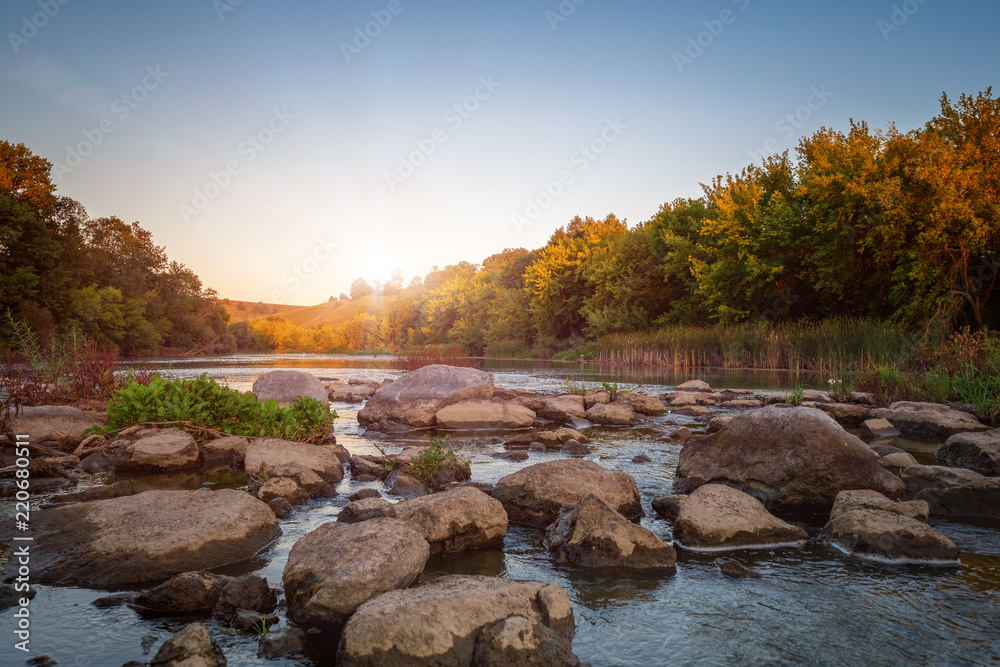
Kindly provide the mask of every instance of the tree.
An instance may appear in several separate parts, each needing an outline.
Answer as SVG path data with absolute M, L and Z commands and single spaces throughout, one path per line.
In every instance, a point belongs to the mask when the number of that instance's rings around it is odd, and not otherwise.
M 354 300 L 366 297 L 373 293 L 373 289 L 364 278 L 358 278 L 351 284 L 350 291 L 350 299 Z

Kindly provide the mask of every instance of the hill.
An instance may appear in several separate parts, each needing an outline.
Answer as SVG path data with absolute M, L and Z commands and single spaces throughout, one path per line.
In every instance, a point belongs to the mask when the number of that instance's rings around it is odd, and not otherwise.
M 282 319 L 292 324 L 308 329 L 324 326 L 340 327 L 357 315 L 367 312 L 374 314 L 392 305 L 398 297 L 394 295 L 390 296 L 373 295 L 349 301 L 336 301 L 305 307 L 277 306 L 283 310 L 270 313 L 257 314 L 243 319 L 254 319 L 276 314 Z
M 293 305 L 270 304 L 266 303 L 241 301 L 226 299 L 220 299 L 215 302 L 224 308 L 230 317 L 230 323 L 236 323 L 280 313 L 291 310 L 304 308 L 303 306 Z

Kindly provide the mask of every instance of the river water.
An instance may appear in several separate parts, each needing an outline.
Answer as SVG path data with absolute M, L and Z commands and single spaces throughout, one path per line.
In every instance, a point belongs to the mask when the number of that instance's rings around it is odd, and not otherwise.
M 511 526 L 502 548 L 429 561 L 421 580 L 451 573 L 474 573 L 559 583 L 569 592 L 578 626 L 573 648 L 580 658 L 596 666 L 703 665 L 927 665 L 950 664 L 1000 665 L 1000 527 L 931 520 L 932 524 L 962 549 L 960 568 L 879 565 L 856 561 L 812 542 L 804 548 L 735 552 L 737 557 L 761 572 L 761 579 L 730 579 L 721 574 L 711 558 L 679 551 L 676 572 L 651 575 L 619 571 L 598 573 L 553 564 L 543 548 L 541 531 Z M 130 660 L 150 660 L 161 642 L 195 618 L 143 618 L 127 607 L 99 609 L 90 603 L 109 592 L 67 587 L 40 587 L 32 607 L 32 655 L 48 654 L 64 665 L 120 665 Z M 704 371 L 695 372 L 645 371 L 555 362 L 486 362 L 482 368 L 494 373 L 497 385 L 556 391 L 568 381 L 594 386 L 607 382 L 651 392 L 665 391 L 682 381 L 700 376 L 716 388 L 779 389 L 798 385 L 822 387 L 823 377 L 809 373 Z M 671 524 L 654 517 L 650 500 L 670 491 L 680 448 L 651 433 L 651 427 L 668 419 L 700 429 L 695 420 L 670 414 L 637 428 L 593 428 L 588 434 L 594 454 L 588 457 L 604 466 L 627 472 L 636 479 L 647 516 L 640 523 L 665 540 L 671 540 Z M 362 377 L 379 379 L 401 375 L 390 358 L 325 355 L 252 355 L 176 361 L 160 364 L 165 375 L 195 377 L 203 373 L 244 391 L 266 370 L 292 368 L 308 371 L 325 380 Z M 347 479 L 338 488 L 339 498 L 310 501 L 281 524 L 285 534 L 254 561 L 219 571 L 229 574 L 256 572 L 278 587 L 287 555 L 296 540 L 337 515 L 351 493 L 365 486 Z M 206 621 L 232 665 L 332 665 L 331 656 L 316 655 L 267 660 L 256 657 L 257 637 L 222 629 Z M 522 467 L 559 456 L 533 452 L 526 463 L 502 461 L 489 456 L 502 448 L 477 434 L 462 452 L 472 460 L 473 480 L 491 482 Z M 353 453 L 378 453 L 356 424 L 357 405 L 335 404 L 337 440 Z M 148 480 L 149 486 L 240 486 L 246 479 L 230 475 L 191 475 L 174 479 Z M 29 656 L 13 650 L 13 609 L 0 613 L 0 664 L 20 664 Z M 902 443 L 923 461 L 932 449 L 924 445 Z M 389 452 L 399 451 L 406 442 L 379 442 Z M 652 464 L 631 463 L 640 452 L 650 456 Z M 802 524 L 814 538 L 822 526 Z

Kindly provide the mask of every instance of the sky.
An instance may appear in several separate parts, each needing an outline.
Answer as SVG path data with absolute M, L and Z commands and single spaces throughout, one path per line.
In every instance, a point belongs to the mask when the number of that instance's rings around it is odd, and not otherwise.
M 702 195 L 701 184 L 782 151 L 824 126 L 846 131 L 851 119 L 906 131 L 920 127 L 939 111 L 942 92 L 954 99 L 1000 83 L 1000 4 L 993 0 L 716 0 L 711 2 L 624 0 L 457 1 L 379 0 L 268 2 L 264 0 L 4 0 L 0 13 L 0 140 L 23 144 L 52 163 L 57 192 L 83 203 L 91 217 L 115 216 L 142 224 L 170 257 L 196 272 L 206 286 L 231 299 L 311 305 L 348 291 L 354 279 L 386 280 L 394 269 L 410 278 L 464 260 L 476 263 L 506 248 L 537 248 L 575 216 L 601 218 L 612 212 L 633 227 L 652 218 L 665 201 Z

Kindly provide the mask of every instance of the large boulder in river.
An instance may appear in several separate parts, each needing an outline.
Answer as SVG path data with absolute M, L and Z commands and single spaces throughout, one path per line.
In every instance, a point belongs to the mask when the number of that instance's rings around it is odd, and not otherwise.
M 491 399 L 494 389 L 493 375 L 476 369 L 435 364 L 405 374 L 390 384 L 382 386 L 368 401 L 358 415 L 359 424 L 366 425 L 388 421 L 401 423 L 414 427 L 427 427 L 435 425 L 435 415 L 442 409 L 450 405 L 473 399 Z
M 74 447 L 82 441 L 84 431 L 94 426 L 103 426 L 101 421 L 84 413 L 78 409 L 68 406 L 36 406 L 34 407 L 21 407 L 19 413 L 15 416 L 12 409 L 8 429 L 11 434 L 28 435 L 30 444 L 54 447 Z
M 897 564 L 958 565 L 959 550 L 952 541 L 923 522 L 897 513 L 875 509 L 854 509 L 838 515 L 827 524 L 820 535 L 819 539 L 856 558 Z
M 202 456 L 194 438 L 188 433 L 177 428 L 145 429 L 136 434 L 137 439 L 116 452 L 114 457 L 116 469 L 128 471 L 163 472 L 191 469 L 199 466 Z
M 430 545 L 431 553 L 455 553 L 471 549 L 492 547 L 502 543 L 508 527 L 507 515 L 501 503 L 472 486 L 464 486 L 445 491 L 403 501 L 392 507 L 389 515 L 409 522 L 420 532 Z
M 346 624 L 341 638 L 337 663 L 349 667 L 385 665 L 406 665 L 410 667 L 449 665 L 460 667 L 472 665 L 477 642 L 484 629 L 506 618 L 518 616 L 540 623 L 570 642 L 576 630 L 571 603 L 564 589 L 559 584 L 470 575 L 449 575 L 415 588 L 386 593 L 362 605 Z
M 887 420 L 904 435 L 916 438 L 936 440 L 943 440 L 959 433 L 987 431 L 989 427 L 983 424 L 974 416 L 966 412 L 954 409 L 942 404 L 904 401 L 891 404 L 888 408 L 870 410 L 870 418 Z
M 300 539 L 291 549 L 283 574 L 283 581 L 290 620 L 302 627 L 312 627 L 337 631 L 360 605 L 388 591 L 406 587 L 413 583 L 421 573 L 430 554 L 429 546 L 418 530 L 406 521 L 390 518 L 377 518 L 358 523 L 328 522 Z
M 604 501 L 593 494 L 587 494 L 580 502 L 564 509 L 546 531 L 546 544 L 555 561 L 593 568 L 612 567 L 648 570 L 655 569 L 673 568 L 676 563 L 676 554 L 671 546 L 665 543 L 649 530 L 629 521 Z
M 802 546 L 808 539 L 808 535 L 804 529 L 785 522 L 770 514 L 759 500 L 734 488 L 719 484 L 706 484 L 698 488 L 684 501 L 674 522 L 674 538 L 677 545 L 689 550 L 710 552 L 731 550 Z
M 996 477 L 1000 476 L 1000 429 L 993 429 L 980 433 L 963 433 L 952 436 L 946 441 L 944 446 L 937 450 L 935 457 L 940 464 L 952 467 L 970 469 L 985 476 Z
M 262 401 L 276 400 L 278 404 L 283 406 L 293 402 L 302 395 L 314 398 L 323 406 L 329 406 L 329 400 L 327 391 L 320 381 L 314 375 L 302 371 L 288 370 L 276 370 L 265 373 L 256 380 L 252 387 L 252 393 Z
M 534 464 L 502 478 L 496 483 L 493 496 L 502 503 L 511 522 L 544 528 L 554 521 L 562 509 L 580 502 L 586 494 L 593 493 L 629 520 L 642 516 L 640 497 L 634 478 L 624 472 L 608 470 L 591 461 L 576 459 L 563 459 Z
M 343 469 L 340 459 L 330 450 L 320 446 L 274 438 L 260 438 L 251 442 L 247 449 L 245 460 L 246 473 L 264 478 L 283 477 L 297 477 L 305 470 L 310 470 L 315 473 L 324 481 L 331 483 L 339 483 L 343 478 Z
M 848 433 L 828 415 L 813 408 L 795 407 L 781 409 L 767 408 L 741 413 L 721 430 L 710 435 L 689 438 L 680 453 L 674 489 L 680 492 L 691 492 L 705 484 L 716 482 L 727 484 L 758 498 L 771 512 L 828 512 L 837 494 L 842 490 L 869 489 L 877 491 L 890 498 L 898 498 L 904 491 L 903 483 L 878 463 L 878 456 L 858 438 Z
M 281 534 L 274 514 L 267 505 L 244 491 L 223 489 L 215 491 L 152 490 L 126 497 L 54 507 L 35 514 L 32 518 L 33 544 L 32 576 L 36 582 L 51 584 L 71 584 L 95 588 L 130 586 L 163 579 L 184 572 L 211 569 L 251 558 Z
M 527 407 L 497 399 L 474 399 L 446 406 L 434 414 L 437 428 L 449 430 L 506 430 L 530 427 L 534 422 L 536 414 Z

